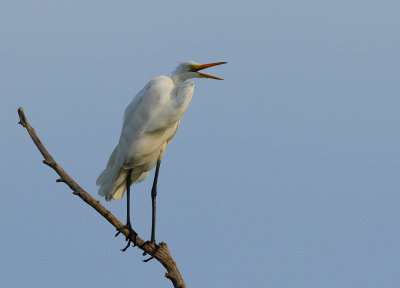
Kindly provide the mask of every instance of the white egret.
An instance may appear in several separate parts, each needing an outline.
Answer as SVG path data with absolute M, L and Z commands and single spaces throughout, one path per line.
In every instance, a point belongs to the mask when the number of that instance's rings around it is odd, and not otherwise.
M 126 225 L 117 232 L 116 236 L 126 227 L 130 232 L 128 239 L 128 243 L 122 251 L 126 250 L 130 245 L 132 236 L 138 236 L 131 226 L 130 215 L 130 187 L 132 183 L 139 182 L 145 179 L 155 165 L 156 169 L 151 192 L 152 204 L 152 219 L 151 240 L 145 243 L 155 243 L 155 229 L 157 182 L 161 161 L 166 148 L 170 141 L 177 131 L 180 121 L 192 98 L 194 90 L 194 83 L 186 80 L 193 78 L 207 78 L 223 80 L 217 77 L 197 72 L 203 69 L 223 64 L 227 62 L 220 62 L 201 65 L 192 61 L 179 64 L 170 77 L 164 76 L 154 77 L 136 96 L 125 110 L 123 124 L 119 142 L 109 158 L 106 168 L 99 176 L 96 182 L 100 187 L 98 193 L 108 201 L 120 199 L 127 190 L 127 218 Z

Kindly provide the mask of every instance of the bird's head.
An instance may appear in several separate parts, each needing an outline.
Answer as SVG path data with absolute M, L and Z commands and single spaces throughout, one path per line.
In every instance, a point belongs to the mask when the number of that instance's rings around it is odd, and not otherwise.
M 191 78 L 209 78 L 219 80 L 223 80 L 223 79 L 210 75 L 198 72 L 198 71 L 211 67 L 223 64 L 225 64 L 228 62 L 220 62 L 205 64 L 201 64 L 191 61 L 186 61 L 188 62 L 183 62 L 178 65 L 172 74 L 172 78 L 177 78 L 182 81 L 184 81 Z

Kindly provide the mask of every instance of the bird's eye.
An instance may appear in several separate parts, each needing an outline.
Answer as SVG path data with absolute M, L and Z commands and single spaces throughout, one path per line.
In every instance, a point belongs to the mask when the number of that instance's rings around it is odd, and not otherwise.
M 192 71 L 193 69 L 193 65 L 188 65 L 187 69 L 188 67 L 188 71 Z

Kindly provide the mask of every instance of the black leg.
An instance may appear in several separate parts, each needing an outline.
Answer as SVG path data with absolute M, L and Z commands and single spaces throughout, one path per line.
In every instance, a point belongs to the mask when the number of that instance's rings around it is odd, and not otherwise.
M 134 243 L 134 247 L 136 244 L 136 240 L 137 234 L 132 228 L 130 218 L 130 192 L 131 180 L 131 176 L 132 170 L 129 170 L 127 177 L 126 183 L 127 197 L 127 216 L 126 225 L 120 228 L 115 236 L 115 237 L 119 235 L 125 228 L 129 230 L 129 234 L 127 238 L 126 236 L 126 241 L 128 241 L 128 242 L 125 248 L 121 249 L 121 251 L 125 252 L 129 247 L 130 245 L 132 236 L 136 237 L 135 238 Z
M 154 243 L 155 243 L 155 236 L 156 216 L 156 205 L 157 187 L 158 177 L 161 160 L 158 160 L 157 163 L 153 184 L 151 192 L 152 202 L 152 221 L 151 238 L 151 242 Z
M 158 160 L 157 163 L 153 184 L 151 192 L 152 202 L 152 221 L 151 236 L 151 240 L 144 243 L 140 246 L 142 247 L 150 243 L 155 244 L 156 248 L 153 254 L 150 258 L 144 260 L 142 261 L 147 262 L 153 259 L 159 248 L 157 244 L 155 242 L 155 236 L 156 216 L 156 205 L 157 187 L 158 177 L 160 166 L 161 160 Z M 146 252 L 144 252 L 143 255 L 146 255 Z

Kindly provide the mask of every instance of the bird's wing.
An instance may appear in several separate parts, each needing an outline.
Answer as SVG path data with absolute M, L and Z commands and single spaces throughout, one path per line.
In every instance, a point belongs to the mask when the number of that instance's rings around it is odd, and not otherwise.
M 132 177 L 133 181 L 140 177 L 145 178 L 145 174 L 154 166 L 158 156 L 156 152 L 162 144 L 159 136 L 155 133 L 147 133 L 152 129 L 152 125 L 165 104 L 173 88 L 173 81 L 168 77 L 164 76 L 160 76 L 152 79 L 135 97 L 125 110 L 123 124 L 120 139 L 118 144 L 111 155 L 106 168 L 100 175 L 97 181 L 97 185 L 101 186 L 99 190 L 99 194 L 106 197 L 107 200 L 113 199 L 119 199 L 123 195 L 127 173 L 126 169 L 135 168 L 132 172 Z
M 132 153 L 135 153 L 135 148 L 140 149 L 141 154 L 146 154 L 147 150 L 149 153 L 159 145 L 156 141 L 142 143 L 147 139 L 146 135 L 154 129 L 156 125 L 160 125 L 161 128 L 163 123 L 157 123 L 158 116 L 161 114 L 164 107 L 173 88 L 173 82 L 169 77 L 163 76 L 159 76 L 150 80 L 150 82 L 137 94 L 135 98 L 127 107 L 124 114 L 124 120 L 120 138 L 118 152 L 116 153 L 115 164 L 121 167 L 125 165 L 128 160 L 132 158 Z
M 126 107 L 124 114 L 123 129 L 125 125 L 135 124 L 139 128 L 145 128 L 148 120 L 154 119 L 160 107 L 162 107 L 168 99 L 166 96 L 169 95 L 174 85 L 171 78 L 164 76 L 159 76 L 151 79 L 147 85 L 138 93 L 130 104 Z

